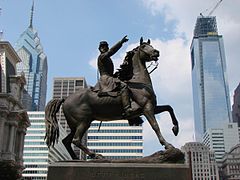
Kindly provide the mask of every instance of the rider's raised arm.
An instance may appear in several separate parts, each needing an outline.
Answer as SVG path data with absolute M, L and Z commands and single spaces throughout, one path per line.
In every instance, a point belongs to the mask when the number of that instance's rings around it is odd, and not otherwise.
M 109 58 L 110 57 L 113 55 L 122 47 L 123 43 L 127 42 L 128 41 L 127 36 L 124 36 L 123 39 L 118 42 L 112 47 L 110 48 L 108 52 L 106 52 L 106 54 Z

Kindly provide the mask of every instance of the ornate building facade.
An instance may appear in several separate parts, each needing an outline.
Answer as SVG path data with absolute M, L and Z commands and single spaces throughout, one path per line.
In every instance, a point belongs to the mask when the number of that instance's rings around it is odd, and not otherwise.
M 30 124 L 26 110 L 23 107 L 21 100 L 23 92 L 23 88 L 26 82 L 24 75 L 16 76 L 16 64 L 21 61 L 19 57 L 9 42 L 5 41 L 0 41 L 0 179 L 8 180 L 13 179 L 20 179 L 23 168 L 23 155 L 24 139 L 26 132 L 27 128 Z

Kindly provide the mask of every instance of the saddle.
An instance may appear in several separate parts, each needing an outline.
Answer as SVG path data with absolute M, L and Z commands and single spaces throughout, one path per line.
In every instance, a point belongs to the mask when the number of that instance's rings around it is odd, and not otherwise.
M 90 89 L 93 93 L 97 93 L 98 97 L 110 97 L 115 98 L 119 96 L 121 96 L 121 91 L 119 90 L 120 91 L 106 92 L 101 92 L 100 89 L 95 90 L 97 89 L 94 87 L 90 87 Z M 123 116 L 122 119 L 127 119 L 130 126 L 138 126 L 142 124 L 144 122 L 140 116 L 134 117 L 135 118 L 127 117 Z M 133 116 L 141 113 L 141 109 L 139 105 L 134 101 L 133 101 L 131 96 L 130 95 L 131 103 L 131 108 L 132 106 L 134 108 L 138 110 L 136 112 L 135 110 L 131 116 Z M 130 88 L 129 91 L 131 92 Z

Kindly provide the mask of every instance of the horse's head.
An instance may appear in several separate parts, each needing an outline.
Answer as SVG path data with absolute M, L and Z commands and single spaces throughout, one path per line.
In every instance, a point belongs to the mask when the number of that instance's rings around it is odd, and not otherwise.
M 155 61 L 155 62 L 158 61 L 159 53 L 159 51 L 153 48 L 154 47 L 150 45 L 150 41 L 149 38 L 147 42 L 143 42 L 143 38 L 141 38 L 140 41 L 140 45 L 132 50 L 133 51 L 129 51 L 126 56 L 123 63 L 118 70 L 118 72 L 114 75 L 116 76 L 121 80 L 130 80 L 132 77 L 134 73 L 134 68 L 135 70 L 135 71 L 139 71 L 143 69 L 146 70 L 146 62 Z M 154 69 L 158 68 L 157 67 L 157 65 L 156 65 Z M 144 68 L 139 68 L 141 66 Z M 150 72 L 151 73 L 153 70 Z
M 140 42 L 140 46 L 138 48 L 140 52 L 141 59 L 143 58 L 146 62 L 155 61 L 157 61 L 159 56 L 159 51 L 153 48 L 154 47 L 150 45 L 150 41 L 149 38 L 147 42 L 143 42 L 143 38 L 141 36 Z

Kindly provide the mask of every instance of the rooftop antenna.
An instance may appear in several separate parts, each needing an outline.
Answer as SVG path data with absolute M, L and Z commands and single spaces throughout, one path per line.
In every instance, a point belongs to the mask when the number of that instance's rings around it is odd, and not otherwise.
M 0 41 L 4 40 L 3 39 L 3 30 L 0 30 Z M 2 12 L 2 8 L 0 6 L 0 16 Z
M 33 1 L 31 11 L 30 21 L 29 28 L 30 28 L 34 27 L 32 25 L 33 19 L 34 5 L 34 0 Z

